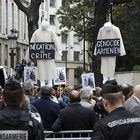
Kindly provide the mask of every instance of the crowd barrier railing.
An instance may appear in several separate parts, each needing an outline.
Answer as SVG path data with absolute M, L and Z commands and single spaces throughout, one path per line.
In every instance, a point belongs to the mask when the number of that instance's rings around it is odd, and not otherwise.
M 44 131 L 45 136 L 45 140 L 90 140 L 91 138 L 91 133 L 94 131 L 92 130 L 73 130 L 69 131 L 61 131 L 57 132 L 49 131 Z

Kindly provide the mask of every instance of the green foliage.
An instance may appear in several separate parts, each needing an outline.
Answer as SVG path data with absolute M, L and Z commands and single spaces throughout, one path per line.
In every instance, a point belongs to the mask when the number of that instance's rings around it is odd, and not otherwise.
M 117 69 L 118 71 L 123 70 L 123 71 L 128 70 L 133 70 L 134 65 L 140 65 L 140 51 L 139 47 L 140 41 L 140 0 L 122 0 L 115 0 L 114 3 L 116 2 L 118 5 L 114 5 L 113 8 L 113 23 L 120 28 L 122 35 L 127 55 L 122 57 L 118 57 L 117 60 Z M 57 13 L 60 20 L 61 25 L 60 28 L 66 27 L 70 30 L 71 30 L 75 31 L 80 38 L 83 39 L 85 34 L 85 40 L 88 41 L 91 46 L 93 46 L 93 28 L 96 23 L 95 22 L 94 18 L 95 6 L 93 1 L 89 0 L 67 0 L 63 1 L 65 2 L 64 6 L 59 9 Z M 122 4 L 118 4 L 119 3 L 124 3 Z M 76 2 L 76 4 L 72 3 Z M 71 5 L 69 4 L 73 4 L 73 6 Z
M 140 0 L 135 0 L 136 5 L 140 10 Z
M 61 25 L 60 28 L 66 27 L 70 30 L 71 30 L 75 31 L 80 38 L 83 39 L 85 35 L 85 40 L 91 42 L 92 42 L 93 38 L 93 29 L 94 17 L 90 15 L 94 13 L 94 3 L 88 0 L 82 0 L 84 1 L 78 0 L 65 0 L 65 4 L 58 10 L 57 14 L 60 20 Z
M 135 65 L 133 68 L 134 71 L 140 71 L 140 65 Z
M 118 13 L 116 14 L 115 15 L 115 19 L 114 23 L 120 28 L 122 35 L 126 51 L 126 56 L 122 58 L 118 58 L 118 62 L 121 62 L 116 66 L 121 67 L 125 67 L 125 70 L 133 70 L 133 66 L 135 65 L 139 65 L 140 63 L 139 58 L 140 60 L 140 51 L 139 47 L 140 41 L 140 9 L 138 8 L 138 4 L 139 2 L 137 0 L 130 3 L 122 4 L 124 5 L 120 5 L 114 10 Z

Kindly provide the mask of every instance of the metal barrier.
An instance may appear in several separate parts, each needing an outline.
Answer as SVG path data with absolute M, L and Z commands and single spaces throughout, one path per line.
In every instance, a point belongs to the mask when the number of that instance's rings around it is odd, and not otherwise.
M 70 131 L 62 131 L 56 132 L 48 131 L 44 131 L 45 135 L 45 140 L 90 140 L 91 136 L 91 133 L 94 131 L 92 130 L 74 130 Z

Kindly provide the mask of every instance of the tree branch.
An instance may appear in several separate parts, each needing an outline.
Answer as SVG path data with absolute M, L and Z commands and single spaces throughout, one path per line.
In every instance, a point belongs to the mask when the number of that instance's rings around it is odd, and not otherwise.
M 27 11 L 28 7 L 27 9 L 22 3 L 21 0 L 14 0 L 14 1 L 19 9 L 25 13 L 27 15 L 28 12 Z

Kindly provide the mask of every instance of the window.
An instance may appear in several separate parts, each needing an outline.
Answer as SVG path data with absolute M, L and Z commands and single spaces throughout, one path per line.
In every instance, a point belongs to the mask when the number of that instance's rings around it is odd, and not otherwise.
M 9 18 L 8 13 L 8 9 L 9 11 L 8 6 L 8 1 L 6 0 L 6 34 L 8 34 L 8 16 Z
M 80 53 L 79 51 L 74 51 L 74 61 L 79 61 L 79 57 Z
M 55 15 L 50 15 L 50 25 L 55 25 Z
M 20 29 L 20 10 L 18 8 L 18 32 Z M 19 31 L 19 33 L 20 33 L 20 32 Z
M 67 61 L 67 51 L 62 51 L 62 61 Z
M 8 45 L 5 45 L 5 51 L 3 52 L 5 52 L 4 56 L 4 60 L 5 66 L 8 66 Z
M 12 3 L 12 28 L 14 28 L 14 3 Z
M 56 0 L 50 0 L 50 5 L 51 7 L 55 7 L 55 4 Z
M 62 43 L 63 43 L 67 44 L 68 34 L 63 32 L 62 35 Z
M 26 54 L 26 49 L 23 49 L 23 54 L 25 55 L 23 55 L 25 58 Z
M 27 27 L 26 22 L 26 15 L 24 13 L 24 40 L 26 40 L 26 35 L 27 35 L 26 31 Z
M 76 35 L 74 35 L 74 44 L 79 44 L 79 37 Z
M 74 78 L 78 78 L 78 69 L 74 69 Z

